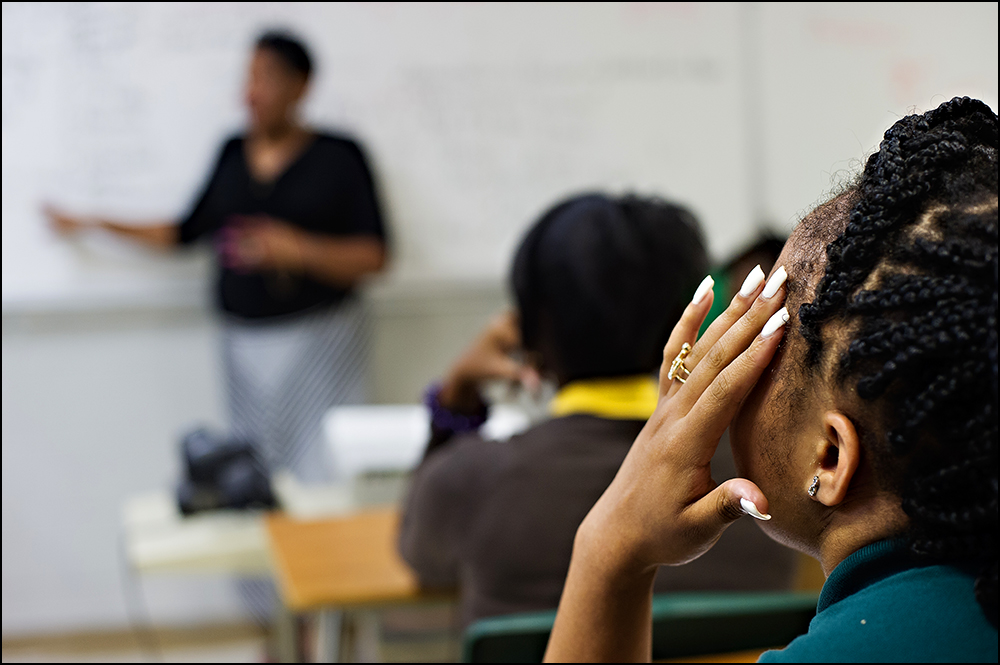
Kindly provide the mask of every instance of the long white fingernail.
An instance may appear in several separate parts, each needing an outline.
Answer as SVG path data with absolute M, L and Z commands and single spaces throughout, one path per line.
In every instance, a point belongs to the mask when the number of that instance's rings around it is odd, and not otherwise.
M 740 504 L 743 512 L 761 521 L 767 521 L 771 519 L 771 515 L 761 513 L 755 504 L 746 498 L 740 498 Z
M 692 299 L 692 304 L 698 304 L 702 301 L 709 291 L 713 290 L 714 284 L 714 280 L 711 275 L 705 277 L 696 290 Z
M 778 312 L 771 316 L 764 326 L 761 333 L 761 337 L 765 338 L 770 336 L 783 326 L 789 321 L 789 315 L 786 307 L 782 307 Z
M 747 276 L 740 290 L 739 294 L 743 297 L 747 297 L 753 293 L 765 279 L 765 275 L 759 264 Z
M 761 295 L 761 298 L 768 299 L 774 296 L 787 279 L 787 273 L 782 265 L 774 273 L 768 281 Z

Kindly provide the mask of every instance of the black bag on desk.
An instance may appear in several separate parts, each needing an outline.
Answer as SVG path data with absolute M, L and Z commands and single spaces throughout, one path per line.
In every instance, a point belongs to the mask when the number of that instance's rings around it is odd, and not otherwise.
M 274 508 L 276 504 L 267 473 L 248 442 L 222 437 L 204 429 L 198 429 L 185 436 L 181 445 L 186 477 L 179 484 L 177 492 L 178 505 L 183 515 L 189 515 L 200 511 L 226 508 L 237 509 L 260 508 Z

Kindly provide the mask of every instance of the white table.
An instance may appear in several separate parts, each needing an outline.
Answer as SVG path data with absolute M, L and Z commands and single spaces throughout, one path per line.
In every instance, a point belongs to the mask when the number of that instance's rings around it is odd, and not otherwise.
M 139 573 L 162 572 L 198 572 L 267 575 L 270 570 L 266 532 L 262 512 L 218 511 L 185 517 L 180 514 L 173 494 L 165 490 L 133 497 L 126 501 L 123 511 L 125 554 L 132 569 Z

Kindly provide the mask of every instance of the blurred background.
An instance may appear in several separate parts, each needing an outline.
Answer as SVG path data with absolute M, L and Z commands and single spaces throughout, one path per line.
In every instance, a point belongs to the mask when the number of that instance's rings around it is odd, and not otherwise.
M 4 649 L 38 636 L 127 631 L 134 619 L 122 570 L 122 506 L 130 496 L 173 485 L 181 473 L 176 441 L 193 424 L 225 425 L 216 317 L 210 306 L 209 249 L 159 257 L 106 236 L 59 239 L 42 219 L 44 201 L 74 210 L 137 217 L 178 217 L 186 210 L 207 174 L 221 140 L 244 124 L 241 91 L 252 41 L 266 28 L 287 28 L 309 44 L 318 63 L 305 109 L 308 124 L 353 135 L 367 150 L 389 232 L 389 269 L 365 285 L 361 295 L 373 321 L 371 401 L 386 404 L 412 403 L 488 319 L 508 302 L 505 271 L 522 231 L 554 200 L 589 189 L 663 195 L 688 206 L 701 218 L 712 255 L 721 262 L 766 230 L 785 235 L 804 212 L 852 175 L 894 120 L 962 94 L 998 107 L 997 3 L 666 3 L 498 5 L 480 4 L 2 4 L 2 296 L 3 316 L 2 433 L 2 625 Z M 239 625 L 247 614 L 227 577 L 170 573 L 141 579 L 147 621 L 154 626 Z

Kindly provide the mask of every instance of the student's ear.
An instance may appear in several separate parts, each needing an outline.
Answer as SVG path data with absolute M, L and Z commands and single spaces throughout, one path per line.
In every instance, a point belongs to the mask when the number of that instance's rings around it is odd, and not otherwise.
M 844 414 L 838 411 L 827 411 L 820 420 L 823 430 L 819 445 L 818 464 L 813 476 L 818 477 L 818 486 L 813 499 L 829 507 L 838 505 L 844 501 L 860 463 L 861 449 L 859 438 L 853 422 Z M 815 481 L 809 478 L 810 485 Z

